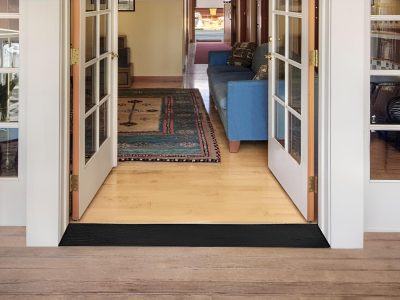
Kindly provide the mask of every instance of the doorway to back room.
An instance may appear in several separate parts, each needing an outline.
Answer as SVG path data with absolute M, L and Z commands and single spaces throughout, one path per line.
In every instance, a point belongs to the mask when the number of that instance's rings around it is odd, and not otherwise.
M 111 172 L 83 215 L 73 220 L 82 223 L 122 224 L 306 224 L 306 220 L 267 167 L 268 155 L 267 132 L 264 138 L 258 137 L 265 132 L 268 120 L 266 113 L 268 80 L 253 79 L 258 68 L 241 70 L 239 83 L 249 84 L 252 88 L 241 91 L 239 97 L 249 103 L 260 103 L 259 108 L 254 110 L 250 119 L 245 119 L 246 107 L 241 108 L 239 124 L 252 124 L 249 132 L 257 131 L 257 137 L 244 138 L 239 150 L 238 143 L 231 143 L 223 113 L 218 106 L 217 93 L 212 98 L 207 69 L 211 66 L 206 64 L 194 64 L 194 44 L 191 45 L 187 58 L 183 49 L 181 15 L 172 16 L 182 8 L 180 1 L 176 1 L 176 7 L 171 7 L 171 3 L 161 5 L 158 0 L 137 1 L 135 11 L 114 13 L 119 17 L 119 28 L 110 31 L 118 35 L 118 48 L 128 50 L 131 55 L 119 56 L 118 76 L 125 65 L 134 67 L 130 84 L 119 87 L 119 99 L 114 99 L 119 108 L 114 117 L 118 119 L 119 163 Z M 182 130 L 187 135 L 191 131 L 201 133 L 199 140 L 202 145 L 213 145 L 216 139 L 221 154 L 212 163 L 196 160 L 196 164 L 181 157 L 172 161 L 164 161 L 171 151 L 183 151 L 185 147 L 194 152 L 197 145 L 190 140 L 178 145 L 182 148 L 172 147 L 167 138 L 175 138 L 182 124 L 186 126 L 189 122 L 179 119 L 179 115 L 188 116 L 188 109 L 181 115 L 173 104 L 186 104 L 186 94 L 196 97 L 200 106 L 205 108 L 198 115 L 209 116 L 206 125 L 213 128 L 210 140 L 203 133 L 205 126 Z M 79 13 L 84 16 L 86 24 L 95 16 L 99 18 L 112 12 L 97 5 L 95 12 L 82 9 Z M 268 65 L 267 45 L 255 45 L 261 60 Z M 159 159 L 149 158 L 149 149 L 153 144 L 164 152 Z M 87 30 L 80 33 L 87 37 L 90 28 L 101 42 L 104 34 L 98 28 L 86 26 Z M 294 7 L 280 7 L 279 17 L 291 17 Z M 298 25 L 296 34 L 291 33 L 294 41 L 307 45 Z M 148 19 L 162 20 L 159 16 L 171 16 L 168 27 L 164 22 L 147 22 Z M 307 22 L 302 13 L 296 13 L 297 21 L 307 28 Z M 155 123 L 157 127 L 136 127 L 145 122 Z M 102 42 L 96 43 L 96 53 L 101 51 Z M 161 104 L 150 107 L 145 100 Z M 308 57 L 304 57 L 296 66 L 303 65 Z M 255 93 L 254 85 L 260 86 L 260 94 Z M 155 56 L 152 49 L 164 49 Z M 91 45 L 93 39 L 85 38 L 87 45 Z M 257 112 L 264 112 L 260 118 L 254 118 Z M 304 2 L 300 11 L 305 11 L 308 7 Z M 106 54 L 112 62 L 113 52 Z M 222 67 L 226 67 L 227 59 L 223 59 Z M 157 39 L 147 38 L 158 33 Z M 147 24 L 145 35 L 141 29 Z M 129 131 L 120 126 L 129 126 Z M 304 80 L 302 87 L 308 87 Z M 186 60 L 186 68 L 181 67 Z M 102 86 L 101 81 L 94 86 Z M 160 122 L 160 118 L 169 122 Z M 283 40 L 276 36 L 276 41 Z M 102 79 L 95 75 L 95 80 Z M 257 123 L 263 130 L 258 130 Z M 169 147 L 164 147 L 166 140 Z M 130 151 L 128 159 L 126 152 Z
M 224 38 L 224 5 L 223 0 L 198 0 L 194 9 L 194 15 L 195 37 L 196 42 L 223 42 Z

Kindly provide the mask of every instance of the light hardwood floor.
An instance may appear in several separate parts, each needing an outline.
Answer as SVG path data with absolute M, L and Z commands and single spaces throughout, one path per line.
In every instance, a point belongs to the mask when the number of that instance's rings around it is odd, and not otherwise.
M 231 248 L 103 247 L 24 248 L 25 230 L 21 228 L 0 228 L 0 299 L 126 299 L 181 300 L 185 299 L 202 300 L 321 299 L 400 299 L 400 234 L 366 234 L 365 250 L 299 249 L 251 248 Z
M 230 154 L 228 150 L 228 144 L 223 127 L 216 111 L 210 104 L 207 78 L 205 65 L 193 65 L 191 62 L 182 82 L 135 82 L 132 87 L 139 88 L 171 87 L 176 88 L 187 87 L 200 89 L 214 126 L 221 152 L 222 162 L 218 164 L 157 163 L 151 162 L 128 162 L 119 164 L 111 173 L 84 215 L 80 223 L 120 223 L 135 224 L 139 223 L 162 224 L 190 224 L 198 223 L 223 224 L 232 223 L 236 224 L 307 223 L 303 217 L 267 168 L 267 142 L 243 142 L 239 153 Z

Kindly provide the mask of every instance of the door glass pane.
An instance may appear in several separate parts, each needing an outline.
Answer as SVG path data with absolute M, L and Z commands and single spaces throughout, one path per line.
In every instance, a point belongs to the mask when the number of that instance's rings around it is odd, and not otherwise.
M 285 11 L 286 9 L 286 4 L 285 6 L 286 0 L 276 0 L 276 9 L 278 10 Z
M 370 120 L 371 124 L 400 124 L 400 77 L 392 76 L 371 76 L 370 93 Z
M 285 56 L 285 17 L 283 16 L 277 15 L 276 18 L 276 47 L 275 51 L 283 56 Z
M 19 141 L 18 133 L 18 129 L 14 128 L 10 129 L 4 128 L 0 128 L 0 177 L 18 177 L 18 139 Z
M 93 65 L 86 68 L 85 77 L 85 112 L 88 112 L 96 103 L 95 86 L 96 88 L 96 65 Z
M 92 11 L 96 10 L 96 1 L 98 0 L 86 0 L 86 11 Z
M 288 96 L 288 102 L 290 107 L 291 107 L 299 113 L 301 114 L 301 70 L 291 65 L 289 65 L 289 69 Z
M 400 15 L 400 5 L 399 0 L 371 0 L 371 7 L 372 15 Z
M 371 21 L 371 69 L 376 70 L 400 70 L 400 21 Z
M 109 51 L 108 46 L 108 15 L 101 15 L 100 18 L 100 55 Z
M 371 173 L 370 175 L 372 180 L 400 180 L 400 131 L 371 131 L 370 148 L 370 167 Z
M 1 49 L 0 58 L 0 68 L 19 68 L 19 21 L 15 19 L 0 19 L 0 45 Z
M 279 59 L 275 59 L 275 95 L 277 96 L 285 102 L 285 62 Z
M 19 11 L 19 0 L 0 0 L 0 13 L 18 13 Z
M 100 10 L 103 10 L 108 9 L 108 0 L 100 0 Z
M 289 133 L 288 137 L 289 151 L 290 154 L 300 165 L 301 161 L 301 121 L 296 117 L 293 114 L 289 113 Z
M 96 35 L 96 17 L 92 16 L 94 17 L 87 17 L 86 20 L 86 62 L 96 57 L 97 46 L 96 41 L 97 40 Z
M 109 101 L 107 101 L 100 106 L 99 115 L 99 145 L 101 146 L 108 137 L 108 105 Z
M 275 138 L 284 148 L 285 146 L 285 109 L 281 104 L 276 101 L 275 102 Z
M 85 162 L 88 162 L 93 155 L 95 154 L 96 150 L 96 112 L 94 112 L 86 118 L 85 123 Z
M 106 58 L 100 61 L 100 76 L 99 89 L 100 100 L 102 100 L 107 94 L 108 96 L 108 59 Z
M 302 0 L 289 0 L 289 11 L 294 12 L 302 12 Z
M 301 36 L 302 38 L 302 22 L 301 18 L 289 17 L 289 58 L 299 63 L 301 63 L 302 45 Z

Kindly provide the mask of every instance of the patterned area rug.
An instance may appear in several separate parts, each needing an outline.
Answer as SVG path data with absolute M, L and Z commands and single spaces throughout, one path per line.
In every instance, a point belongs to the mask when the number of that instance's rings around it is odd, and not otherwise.
M 220 153 L 211 122 L 204 106 L 200 92 L 196 89 L 125 89 L 119 91 L 118 116 L 118 156 L 120 161 L 156 161 L 179 162 L 220 162 Z

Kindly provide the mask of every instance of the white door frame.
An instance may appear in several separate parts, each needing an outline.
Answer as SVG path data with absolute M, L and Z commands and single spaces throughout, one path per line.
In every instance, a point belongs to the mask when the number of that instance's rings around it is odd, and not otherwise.
M 367 12 L 363 17 L 352 13 L 356 11 L 367 11 L 367 0 L 321 0 L 321 69 L 326 79 L 321 85 L 320 99 L 324 99 L 320 106 L 320 142 L 319 225 L 333 248 L 359 248 L 363 246 L 364 192 L 364 114 L 355 115 L 354 111 L 364 110 L 365 87 L 369 85 L 364 75 L 367 59 L 363 43 L 354 43 L 354 37 L 366 36 Z M 65 85 L 68 79 L 69 42 L 65 36 L 69 24 L 65 19 L 68 15 L 67 6 L 68 0 L 21 0 L 26 19 L 21 29 L 21 34 L 31 53 L 25 55 L 21 65 L 26 68 L 22 80 L 25 85 L 27 101 L 27 128 L 29 128 L 27 178 L 27 246 L 57 246 L 62 237 L 69 219 L 68 204 L 68 167 L 68 144 L 65 139 L 69 133 L 66 123 L 70 115 L 66 102 L 68 91 Z M 37 60 L 37 54 L 33 49 L 42 49 L 46 44 L 47 58 L 51 62 L 42 69 Z M 46 85 L 46 94 L 43 93 L 43 78 L 48 78 Z M 43 134 L 46 134 L 46 142 L 40 143 L 43 139 Z M 45 118 L 47 122 L 37 122 Z M 347 44 L 353 47 L 342 47 Z M 117 139 L 115 126 L 114 133 Z
M 369 19 L 368 12 L 369 1 L 361 0 L 320 0 L 320 46 L 321 52 L 320 73 L 324 74 L 325 78 L 320 84 L 319 105 L 319 163 L 319 195 L 323 200 L 319 202 L 319 225 L 333 248 L 363 248 L 364 220 L 364 186 L 365 182 L 364 161 L 364 144 L 365 140 L 364 129 L 364 115 L 365 99 L 369 99 L 369 80 L 366 75 L 366 65 L 369 69 L 368 51 L 366 47 L 367 31 Z

